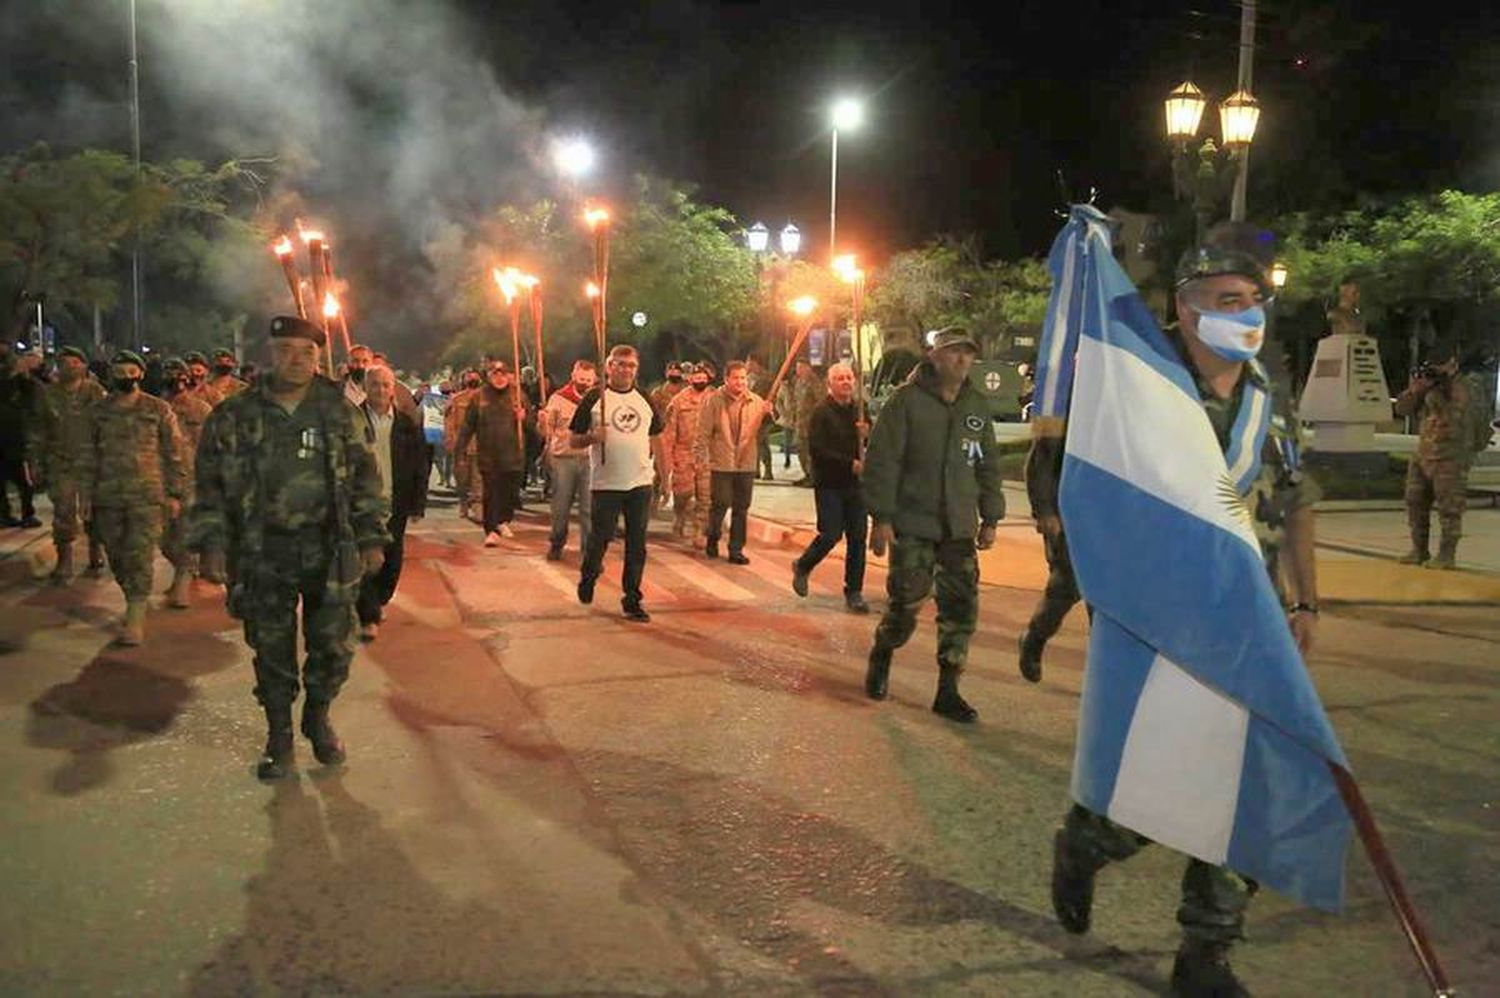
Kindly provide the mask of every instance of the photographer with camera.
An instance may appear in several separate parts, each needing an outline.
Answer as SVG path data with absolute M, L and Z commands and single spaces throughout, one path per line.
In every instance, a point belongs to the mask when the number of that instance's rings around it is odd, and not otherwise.
M 1440 345 L 1412 375 L 1408 388 L 1396 399 L 1394 409 L 1397 416 L 1417 415 L 1419 420 L 1419 437 L 1416 451 L 1408 467 L 1405 494 L 1412 548 L 1400 561 L 1405 564 L 1425 564 L 1432 569 L 1452 569 L 1466 503 L 1466 484 L 1468 465 L 1472 457 L 1468 389 L 1457 376 L 1458 362 L 1453 345 Z M 1434 559 L 1429 552 L 1430 512 L 1435 504 L 1441 530 L 1438 554 Z

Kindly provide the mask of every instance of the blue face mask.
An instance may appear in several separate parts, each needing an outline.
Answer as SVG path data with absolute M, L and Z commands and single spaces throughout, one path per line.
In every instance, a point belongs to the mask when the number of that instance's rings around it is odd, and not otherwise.
M 1243 311 L 1230 313 L 1198 310 L 1197 337 L 1208 349 L 1225 360 L 1243 362 L 1256 358 L 1263 344 L 1266 319 L 1264 308 L 1258 305 Z

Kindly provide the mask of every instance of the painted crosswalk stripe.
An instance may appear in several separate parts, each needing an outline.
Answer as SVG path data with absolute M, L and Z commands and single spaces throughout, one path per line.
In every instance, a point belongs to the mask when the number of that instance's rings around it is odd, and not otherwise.
M 716 571 L 695 561 L 692 556 L 674 553 L 661 556 L 655 561 L 662 567 L 719 600 L 734 602 L 747 602 L 757 598 L 755 593 L 723 577 Z

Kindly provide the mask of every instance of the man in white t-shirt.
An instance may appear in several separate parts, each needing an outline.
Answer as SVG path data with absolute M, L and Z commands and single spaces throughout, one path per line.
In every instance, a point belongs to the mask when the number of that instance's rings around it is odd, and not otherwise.
M 623 511 L 626 523 L 625 560 L 622 578 L 624 616 L 632 621 L 647 622 L 651 619 L 641 604 L 640 586 L 646 560 L 646 536 L 656 467 L 667 467 L 659 436 L 663 428 L 660 415 L 635 385 L 640 361 L 634 347 L 622 344 L 611 349 L 606 365 L 606 384 L 582 398 L 570 425 L 572 447 L 590 449 L 591 525 L 577 592 L 583 604 L 592 603 L 596 581 L 602 572 L 602 561 Z

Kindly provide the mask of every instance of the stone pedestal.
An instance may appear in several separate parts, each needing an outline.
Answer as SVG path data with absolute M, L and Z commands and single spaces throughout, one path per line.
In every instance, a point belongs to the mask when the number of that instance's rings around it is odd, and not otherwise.
M 1390 395 L 1381 364 L 1377 342 L 1371 337 L 1346 333 L 1336 333 L 1321 340 L 1299 404 L 1299 417 L 1315 425 L 1314 449 L 1323 453 L 1363 453 L 1375 450 L 1374 430 L 1376 425 L 1391 419 Z

